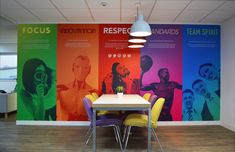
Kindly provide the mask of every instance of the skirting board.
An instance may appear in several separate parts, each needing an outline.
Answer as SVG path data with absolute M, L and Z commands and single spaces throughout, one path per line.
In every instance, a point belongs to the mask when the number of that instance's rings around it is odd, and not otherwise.
M 25 121 L 17 120 L 16 123 L 16 125 L 44 125 L 61 126 L 89 126 L 90 124 L 90 122 L 88 121 Z M 220 121 L 175 121 L 173 122 L 169 121 L 165 121 L 163 122 L 158 122 L 158 125 L 161 126 L 181 126 L 198 125 L 220 125 Z
M 90 122 L 88 121 L 22 121 L 17 120 L 16 123 L 16 125 L 35 125 L 50 126 L 89 126 L 90 124 Z
M 201 125 L 220 125 L 220 121 L 159 121 L 158 124 L 158 126 L 186 126 Z
M 221 121 L 220 125 L 234 132 L 235 132 L 235 125 L 233 126 L 229 124 L 222 122 Z

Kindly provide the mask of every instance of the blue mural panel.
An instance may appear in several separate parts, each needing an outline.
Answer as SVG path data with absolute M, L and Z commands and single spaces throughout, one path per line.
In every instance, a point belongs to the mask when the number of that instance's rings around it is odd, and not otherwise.
M 184 25 L 183 28 L 183 108 L 182 112 L 183 116 L 183 120 L 187 121 L 198 120 L 220 120 L 220 26 L 216 25 Z

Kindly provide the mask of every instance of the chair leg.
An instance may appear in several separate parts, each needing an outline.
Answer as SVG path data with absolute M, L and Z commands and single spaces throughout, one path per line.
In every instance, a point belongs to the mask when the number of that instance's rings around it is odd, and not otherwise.
M 120 126 L 113 126 L 116 128 L 116 132 L 118 139 L 119 144 L 121 149 L 121 151 L 123 151 L 122 142 L 121 141 L 119 129 L 118 127 Z
M 90 126 L 86 133 L 85 138 L 87 138 L 87 137 L 90 133 L 92 127 Z
M 122 140 L 122 142 L 124 142 L 127 131 L 127 126 L 124 127 L 124 132 Z
M 155 133 L 154 128 L 151 128 L 152 131 L 151 131 L 155 141 L 157 141 L 157 139 L 155 138 L 157 138 Z
M 120 135 L 120 139 L 121 137 L 121 133 L 120 126 L 116 126 Z
M 118 143 L 118 139 L 116 130 L 115 126 L 113 126 L 115 137 L 117 143 Z
M 124 152 L 125 152 L 129 138 L 130 133 L 131 129 L 131 126 L 128 126 L 127 131 L 127 137 L 125 143 Z
M 161 152 L 165 152 L 164 151 L 160 142 L 159 138 L 158 138 L 156 133 L 154 129 L 152 127 L 152 130 L 155 136 L 157 141 L 159 144 L 161 151 Z
M 87 139 L 85 144 L 87 145 L 88 144 L 91 137 L 93 133 L 91 130 L 89 137 L 88 135 L 88 139 Z
M 117 128 L 117 130 L 119 134 L 119 135 L 122 142 L 122 136 L 120 126 L 116 126 Z

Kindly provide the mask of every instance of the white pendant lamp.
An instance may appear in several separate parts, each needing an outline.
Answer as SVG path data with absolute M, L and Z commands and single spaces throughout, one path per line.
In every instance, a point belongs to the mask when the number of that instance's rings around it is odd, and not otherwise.
M 151 29 L 149 25 L 145 20 L 144 22 L 144 18 L 142 14 L 138 14 L 137 17 L 137 19 L 133 24 L 131 28 L 130 34 L 131 36 L 140 37 L 150 36 L 152 34 Z
M 146 42 L 146 38 L 144 37 L 136 37 L 130 36 L 128 42 L 133 43 L 145 43 Z
M 143 48 L 144 46 L 144 44 L 142 43 L 129 43 L 128 48 Z

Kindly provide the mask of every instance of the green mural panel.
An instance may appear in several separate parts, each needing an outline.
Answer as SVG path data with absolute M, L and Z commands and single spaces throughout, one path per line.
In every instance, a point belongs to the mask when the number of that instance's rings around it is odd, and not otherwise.
M 56 120 L 56 58 L 57 36 L 57 25 L 39 24 L 28 24 L 26 25 L 18 25 L 18 81 L 17 79 L 18 105 L 17 120 Z

